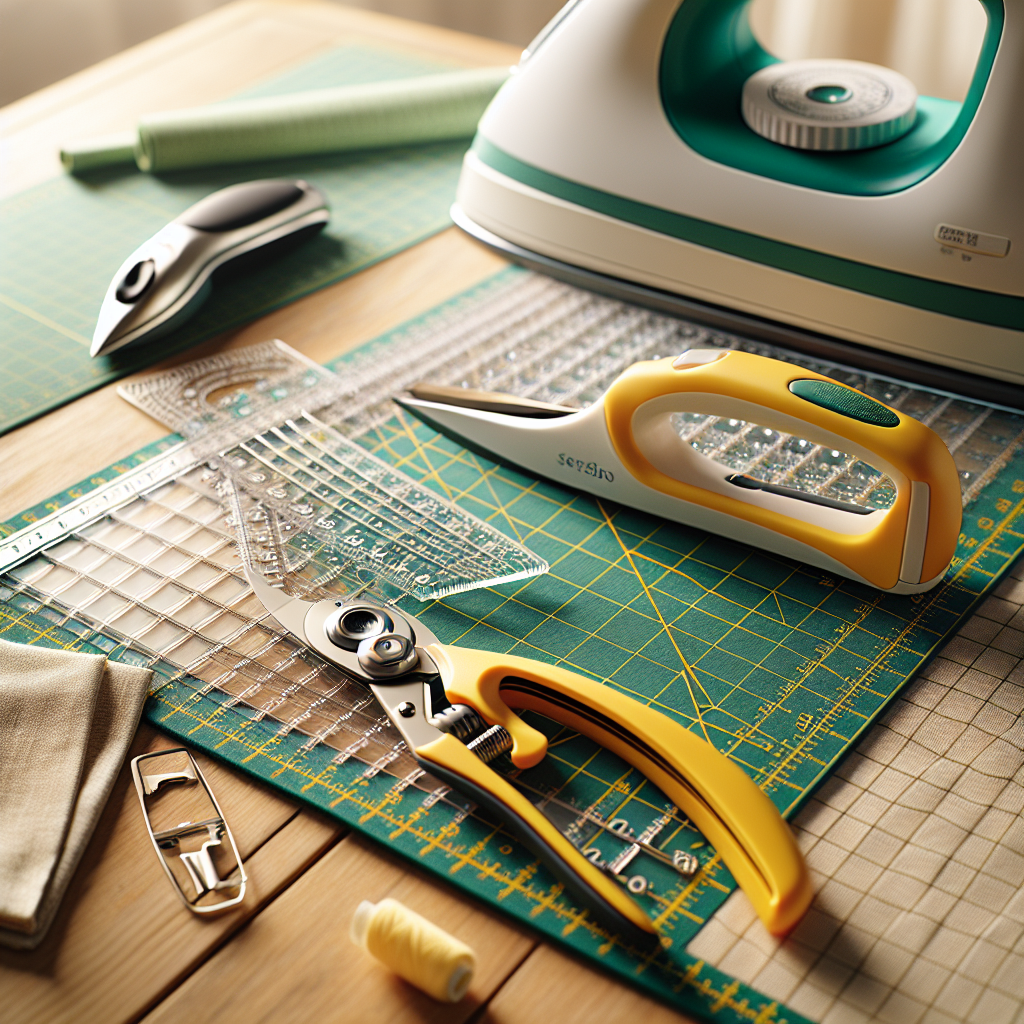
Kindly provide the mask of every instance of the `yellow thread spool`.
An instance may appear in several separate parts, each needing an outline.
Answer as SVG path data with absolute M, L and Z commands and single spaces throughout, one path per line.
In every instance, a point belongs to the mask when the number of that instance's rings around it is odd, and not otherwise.
M 350 932 L 352 940 L 404 979 L 437 1000 L 455 1003 L 462 999 L 468 989 L 476 964 L 476 957 L 472 949 L 437 926 L 394 899 L 386 898 L 375 904 L 369 901 L 361 901 L 352 919 Z

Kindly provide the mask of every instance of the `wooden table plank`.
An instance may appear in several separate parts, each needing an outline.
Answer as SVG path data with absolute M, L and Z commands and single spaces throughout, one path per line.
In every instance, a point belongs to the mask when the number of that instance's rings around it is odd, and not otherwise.
M 184 909 L 151 848 L 127 761 L 143 752 L 181 745 L 144 724 L 139 730 L 100 821 L 46 940 L 35 952 L 0 950 L 1 1018 L 10 1024 L 113 1024 L 134 1019 L 192 971 L 342 835 L 341 828 L 200 754 L 196 754 L 236 839 L 249 876 L 245 901 L 236 911 L 205 919 Z
M 425 1022 L 453 1024 L 466 1021 L 506 980 L 536 944 L 536 940 L 521 929 L 353 834 L 336 846 L 144 1019 L 146 1024 L 185 1024 L 199 1020 L 215 1020 L 220 1024 L 250 1024 L 254 1021 L 342 1021 L 346 1024 Z M 352 915 L 360 900 L 378 901 L 390 895 L 467 942 L 478 954 L 478 968 L 466 999 L 455 1005 L 438 1003 L 411 987 L 353 944 L 348 935 Z
M 582 960 L 544 944 L 533 951 L 478 1017 L 474 1018 L 473 1024 L 535 1024 L 541 1020 L 565 1024 L 691 1024 L 693 1018 L 676 1012 L 598 971 Z

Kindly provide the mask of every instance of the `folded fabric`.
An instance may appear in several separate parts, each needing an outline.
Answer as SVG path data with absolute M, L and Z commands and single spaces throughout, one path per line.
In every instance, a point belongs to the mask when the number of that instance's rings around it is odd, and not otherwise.
M 0 944 L 28 950 L 37 946 L 46 933 L 105 804 L 136 730 L 152 671 L 108 661 L 102 656 L 10 643 L 0 639 Z
M 131 161 L 133 151 L 139 169 L 156 172 L 186 168 L 421 143 L 471 137 L 487 105 L 510 73 L 509 67 L 486 67 L 393 80 L 306 91 L 287 95 L 219 103 L 205 107 L 149 114 L 140 119 L 137 135 L 126 133 L 64 146 L 60 155 L 66 170 L 76 173 Z

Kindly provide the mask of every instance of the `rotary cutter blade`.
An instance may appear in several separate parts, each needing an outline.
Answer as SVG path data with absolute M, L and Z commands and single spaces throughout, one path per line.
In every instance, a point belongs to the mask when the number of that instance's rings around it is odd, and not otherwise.
M 740 351 L 694 349 L 672 358 L 637 363 L 624 372 L 597 402 L 581 411 L 500 395 L 420 384 L 397 402 L 428 424 L 477 451 L 603 498 L 800 560 L 889 592 L 905 594 L 926 591 L 941 581 L 953 557 L 961 523 L 960 484 L 953 457 L 931 428 L 847 386 L 793 364 Z M 873 509 L 754 479 L 700 454 L 682 440 L 672 421 L 679 414 L 701 414 L 736 418 L 848 453 L 890 478 L 896 497 L 888 509 Z

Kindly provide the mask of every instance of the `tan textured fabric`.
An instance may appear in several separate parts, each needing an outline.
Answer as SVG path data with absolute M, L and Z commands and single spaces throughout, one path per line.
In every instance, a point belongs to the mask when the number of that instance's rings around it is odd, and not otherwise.
M 0 945 L 33 949 L 43 938 L 97 822 L 136 729 L 152 672 L 144 669 L 105 661 L 104 657 L 0 641 Z

